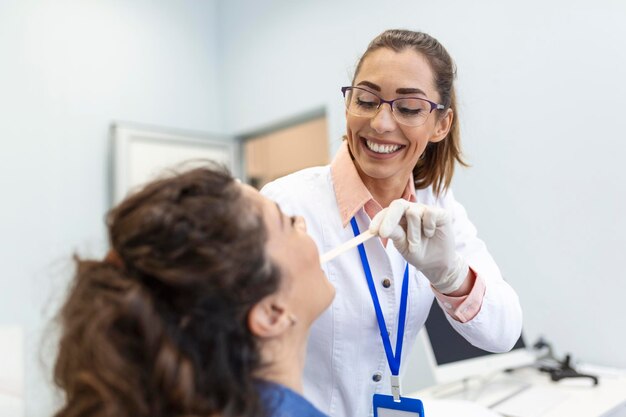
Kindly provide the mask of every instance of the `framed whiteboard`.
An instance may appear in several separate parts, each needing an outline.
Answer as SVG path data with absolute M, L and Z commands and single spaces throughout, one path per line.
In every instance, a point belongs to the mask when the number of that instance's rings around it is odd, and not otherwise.
M 119 203 L 129 192 L 166 173 L 168 169 L 190 169 L 201 165 L 208 159 L 225 165 L 235 177 L 239 175 L 239 164 L 237 160 L 238 146 L 234 139 L 222 136 L 191 132 L 178 131 L 173 129 L 159 128 L 117 123 L 112 126 L 111 131 L 113 148 L 112 173 L 112 205 Z

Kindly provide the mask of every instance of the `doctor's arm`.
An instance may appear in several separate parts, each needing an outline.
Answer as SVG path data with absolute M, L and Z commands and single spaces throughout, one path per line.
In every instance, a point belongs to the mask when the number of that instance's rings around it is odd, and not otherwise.
M 430 280 L 439 304 L 444 310 L 451 325 L 472 344 L 485 350 L 497 352 L 510 350 L 517 340 L 521 332 L 522 316 L 518 298 L 513 289 L 503 280 L 498 268 L 483 242 L 477 236 L 476 229 L 469 220 L 464 209 L 449 192 L 442 201 L 442 207 L 428 207 L 418 203 L 411 203 L 404 200 L 395 201 L 372 220 L 370 230 L 376 232 L 382 237 L 390 238 L 401 254 Z M 406 226 L 400 226 L 403 216 L 406 220 Z

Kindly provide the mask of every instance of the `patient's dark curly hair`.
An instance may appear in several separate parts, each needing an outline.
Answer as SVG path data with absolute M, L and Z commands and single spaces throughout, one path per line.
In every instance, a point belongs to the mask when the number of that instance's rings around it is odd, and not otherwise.
M 151 183 L 108 212 L 107 222 L 112 252 L 118 258 L 116 262 L 75 259 L 77 270 L 67 299 L 59 314 L 61 333 L 60 347 L 54 370 L 55 382 L 65 393 L 64 404 L 55 417 L 95 416 L 99 417 L 244 416 L 262 416 L 264 411 L 256 389 L 254 374 L 262 366 L 257 341 L 247 327 L 247 314 L 253 305 L 279 288 L 281 274 L 265 252 L 267 234 L 259 209 L 242 195 L 241 188 L 225 170 L 213 166 L 197 169 Z

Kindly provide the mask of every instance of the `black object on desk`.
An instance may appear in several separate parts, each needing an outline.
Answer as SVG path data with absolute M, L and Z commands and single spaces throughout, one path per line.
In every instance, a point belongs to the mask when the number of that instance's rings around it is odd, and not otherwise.
M 543 372 L 549 373 L 552 381 L 559 381 L 566 378 L 588 378 L 592 380 L 595 387 L 599 382 L 598 377 L 593 375 L 580 373 L 573 368 L 570 364 L 571 357 L 568 353 L 565 358 L 561 363 L 557 361 L 558 365 L 557 367 L 545 366 L 540 366 L 539 370 Z
M 538 357 L 535 363 L 534 367 L 541 371 L 549 374 L 552 381 L 557 382 L 567 378 L 588 378 L 592 380 L 595 387 L 599 384 L 599 380 L 597 376 L 588 374 L 579 373 L 571 364 L 571 354 L 566 354 L 564 361 L 559 361 L 555 356 L 551 344 L 541 337 L 532 347 L 536 350 L 546 349 L 546 353 Z M 515 371 L 515 368 L 511 368 L 504 371 L 508 373 Z

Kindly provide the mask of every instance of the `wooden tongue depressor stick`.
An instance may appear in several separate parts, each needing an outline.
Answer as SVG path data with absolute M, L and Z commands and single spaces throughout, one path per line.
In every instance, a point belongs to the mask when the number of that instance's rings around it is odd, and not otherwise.
M 324 254 L 320 258 L 320 263 L 322 264 L 327 262 L 331 260 L 345 252 L 355 247 L 373 237 L 377 236 L 377 234 L 371 232 L 368 230 L 345 242 L 341 245 L 331 250 Z

